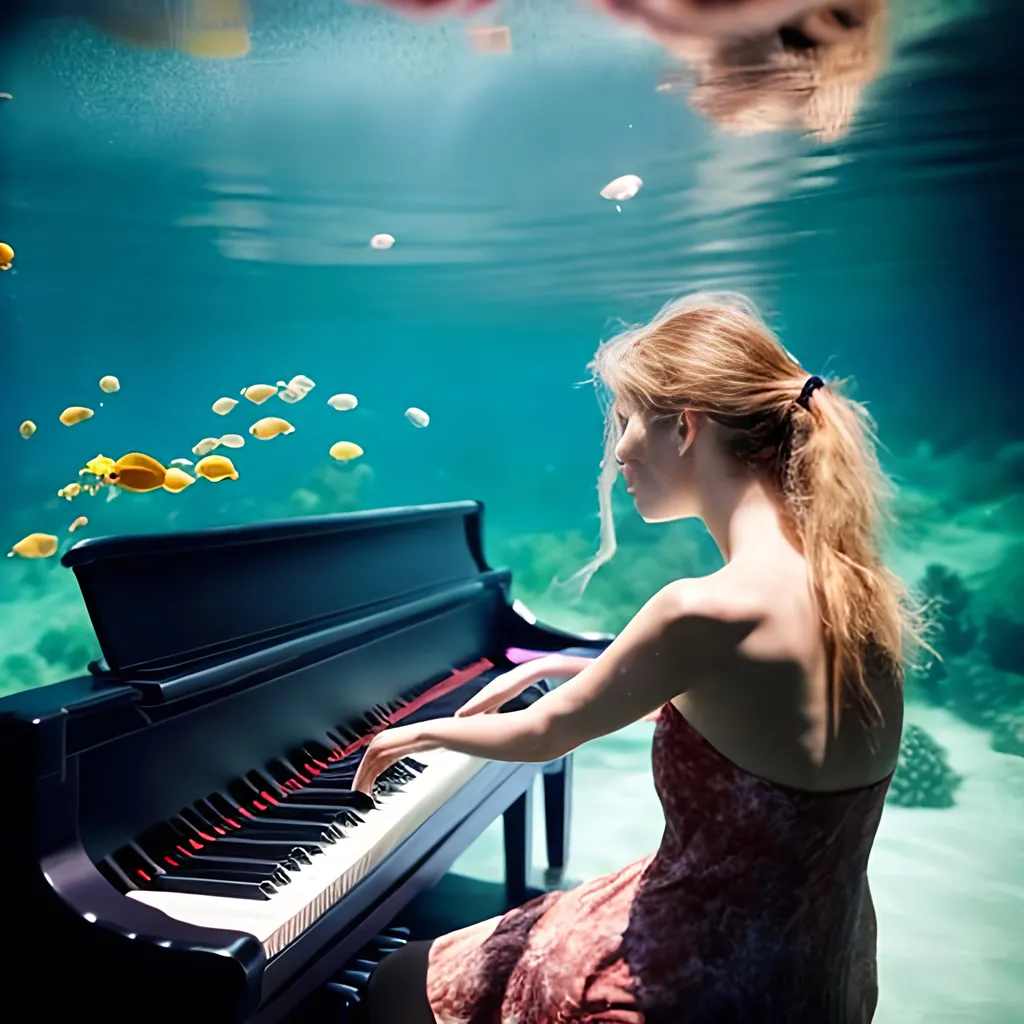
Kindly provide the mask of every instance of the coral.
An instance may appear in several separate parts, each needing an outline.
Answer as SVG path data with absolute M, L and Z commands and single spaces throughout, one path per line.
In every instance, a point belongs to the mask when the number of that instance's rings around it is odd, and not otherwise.
M 92 630 L 86 622 L 75 620 L 62 627 L 53 626 L 42 635 L 36 645 L 36 653 L 48 664 L 72 674 L 84 671 L 90 661 L 99 656 L 98 646 Z
M 992 665 L 1000 670 L 1024 675 L 1024 622 L 1016 621 L 1003 614 L 993 613 L 986 618 L 982 645 Z
M 52 664 L 60 663 L 68 647 L 69 641 L 68 633 L 61 629 L 51 628 L 44 633 L 36 645 L 36 651 L 42 659 Z
M 998 752 L 1024 757 L 1024 704 L 1014 710 L 1001 714 L 995 720 L 992 727 L 991 744 L 992 748 Z
M 306 488 L 299 488 L 292 493 L 289 499 L 290 504 L 295 510 L 301 514 L 306 515 L 314 514 L 317 510 L 321 503 L 321 496 Z
M 971 595 L 958 574 L 941 564 L 930 564 L 918 586 L 919 595 L 927 608 L 933 635 L 929 637 L 930 644 L 938 656 L 926 657 L 925 663 L 913 674 L 915 687 L 925 699 L 934 704 L 944 704 L 943 695 L 948 669 L 944 661 L 967 654 L 974 646 L 979 632 L 969 615 Z
M 982 727 L 990 727 L 999 716 L 1017 707 L 1024 698 L 1024 676 L 1000 671 L 992 666 L 980 652 L 975 651 L 966 657 L 952 659 L 938 664 L 938 672 L 935 663 L 918 668 L 908 676 L 907 687 L 909 696 L 923 695 L 929 703 L 947 708 L 968 723 Z
M 946 674 L 940 682 L 941 702 L 964 720 L 977 726 L 989 726 L 1002 714 L 1014 709 L 1024 701 L 1024 676 L 995 669 L 980 653 L 976 652 L 971 657 L 950 660 L 946 665 Z
M 944 657 L 956 657 L 968 653 L 976 642 L 978 630 L 968 615 L 971 595 L 958 574 L 940 564 L 933 564 L 928 566 L 920 585 L 920 592 L 929 609 L 938 632 L 934 644 Z
M 955 803 L 954 794 L 962 781 L 962 777 L 952 770 L 948 763 L 946 750 L 920 726 L 910 725 L 904 731 L 896 770 L 886 798 L 887 802 L 903 807 L 940 809 L 952 807 Z
M 30 689 L 40 685 L 42 681 L 42 674 L 36 660 L 29 654 L 9 654 L 0 665 L 0 694 L 25 689 Z
M 372 468 L 366 462 L 352 466 L 321 466 L 315 470 L 308 484 L 295 493 L 303 492 L 297 500 L 300 505 L 310 506 L 312 496 L 319 500 L 311 505 L 319 512 L 333 513 L 359 510 L 368 506 L 367 488 L 372 484 L 374 476 Z

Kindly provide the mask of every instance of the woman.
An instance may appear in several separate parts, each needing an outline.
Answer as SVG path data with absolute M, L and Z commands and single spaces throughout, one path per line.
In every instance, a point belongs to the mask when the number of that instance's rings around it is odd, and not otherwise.
M 593 362 L 594 374 L 612 393 L 602 485 L 602 562 L 614 552 L 609 492 L 620 469 L 644 521 L 700 517 L 721 549 L 725 567 L 706 578 L 678 580 L 657 593 L 594 662 L 548 659 L 497 678 L 453 718 L 385 731 L 369 746 L 354 785 L 365 792 L 395 759 L 439 746 L 496 760 L 547 761 L 662 708 L 653 741 L 654 777 L 667 822 L 659 851 L 572 891 L 549 893 L 503 916 L 403 950 L 382 962 L 370 981 L 369 1020 L 464 1024 L 867 1024 L 876 1003 L 875 921 L 865 868 L 897 756 L 902 724 L 902 648 L 914 625 L 900 582 L 882 565 L 878 534 L 885 488 L 864 409 L 800 367 L 741 296 L 694 296 L 666 308 L 653 322 L 603 344 Z M 524 711 L 488 715 L 538 676 L 573 677 Z

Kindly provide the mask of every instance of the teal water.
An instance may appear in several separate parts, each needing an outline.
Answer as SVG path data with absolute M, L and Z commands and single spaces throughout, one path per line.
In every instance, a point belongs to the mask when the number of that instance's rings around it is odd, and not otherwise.
M 1015 294 L 1020 261 L 1019 8 L 982 0 L 911 1 L 893 6 L 886 67 L 867 90 L 852 131 L 831 143 L 787 133 L 729 136 L 655 85 L 672 61 L 655 46 L 571 7 L 508 1 L 497 10 L 513 39 L 510 54 L 474 54 L 460 22 L 408 24 L 368 6 L 265 1 L 251 5 L 251 53 L 230 62 L 125 46 L 76 19 L 37 20 L 2 43 L 0 119 L 0 237 L 17 251 L 12 270 L 0 276 L 0 363 L 6 385 L 0 451 L 6 470 L 0 537 L 8 547 L 32 531 L 57 535 L 61 552 L 80 536 L 175 530 L 309 514 L 466 498 L 486 501 L 488 558 L 512 567 L 518 596 L 549 620 L 574 628 L 617 629 L 668 578 L 715 569 L 716 550 L 694 525 L 645 526 L 620 504 L 620 552 L 575 607 L 549 594 L 551 579 L 575 570 L 595 548 L 600 418 L 585 366 L 596 345 L 619 324 L 649 318 L 665 300 L 701 287 L 749 292 L 808 370 L 851 375 L 874 413 L 899 490 L 892 564 L 939 603 L 944 667 L 923 666 L 910 682 L 908 761 L 938 743 L 950 768 L 902 788 L 885 815 L 870 869 L 880 923 L 881 1022 L 1016 1022 L 1024 1005 L 1024 814 L 1024 436 L 1018 411 L 1021 362 Z M 73 580 L 56 559 L 0 561 L 0 694 L 77 675 L 98 652 Z M 649 778 L 649 728 L 640 724 L 579 753 L 571 878 L 590 878 L 656 846 L 662 824 Z M 91 457 L 141 451 L 167 462 L 226 432 L 243 434 L 235 481 L 196 484 L 180 494 L 56 497 Z M 215 399 L 302 373 L 317 385 L 299 404 L 242 402 L 223 418 L 210 411 Z M 645 187 L 619 210 L 597 193 L 612 177 L 637 173 Z M 487 834 L 461 865 L 486 877 L 500 869 L 496 836 Z M 296 432 L 267 442 L 249 437 L 248 425 L 266 414 L 287 417 Z M 366 454 L 344 467 L 327 455 L 336 440 L 356 441 Z M 602 808 L 611 795 L 644 811 L 610 826 Z M 72 404 L 95 409 L 89 421 L 65 428 L 57 415 Z M 339 391 L 358 395 L 356 410 L 336 413 L 325 400 Z M 431 425 L 418 431 L 402 415 L 409 405 L 427 410 Z M 377 232 L 396 236 L 390 251 L 369 248 Z M 121 390 L 104 395 L 97 381 L 116 374 Z M 39 428 L 25 441 L 17 427 L 28 418 Z M 90 524 L 72 536 L 67 527 L 82 514 Z

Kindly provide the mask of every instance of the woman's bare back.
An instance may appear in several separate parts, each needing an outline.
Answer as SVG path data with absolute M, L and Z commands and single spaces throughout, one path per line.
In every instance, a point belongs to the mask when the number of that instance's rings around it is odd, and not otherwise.
M 672 702 L 712 746 L 743 770 L 780 784 L 809 791 L 842 791 L 872 784 L 888 776 L 896 764 L 902 727 L 902 688 L 889 677 L 868 679 L 883 716 L 882 726 L 871 726 L 855 708 L 847 708 L 840 717 L 838 733 L 832 736 L 830 699 L 827 683 L 827 663 L 819 611 L 813 600 L 804 560 L 792 549 L 781 546 L 756 560 L 735 560 L 714 575 L 698 581 L 710 616 L 747 624 L 739 644 L 702 653 L 701 661 L 708 666 L 700 679 Z M 714 631 L 709 631 L 709 644 L 714 644 Z

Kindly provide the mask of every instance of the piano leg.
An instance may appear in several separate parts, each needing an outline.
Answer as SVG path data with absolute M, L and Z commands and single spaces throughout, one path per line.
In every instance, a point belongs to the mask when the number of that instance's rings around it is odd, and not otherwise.
M 556 885 L 561 879 L 567 862 L 570 824 L 572 779 L 572 753 L 546 764 L 543 769 L 545 826 L 548 870 L 544 879 L 549 886 Z
M 506 885 L 507 900 L 510 906 L 516 906 L 526 901 L 529 895 L 528 880 L 532 857 L 533 788 L 532 784 L 503 812 L 503 823 Z

